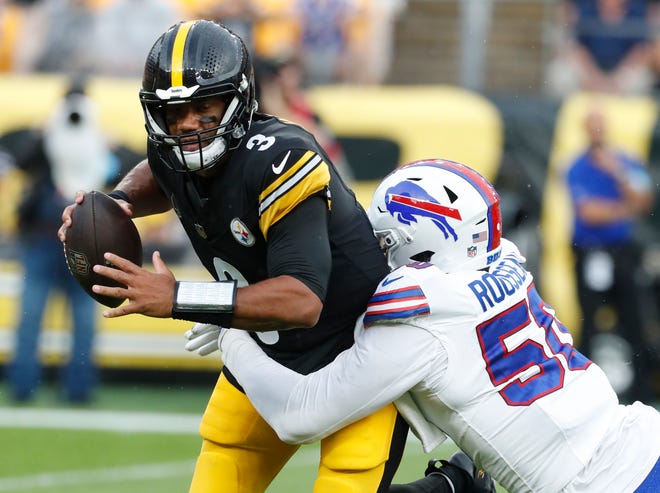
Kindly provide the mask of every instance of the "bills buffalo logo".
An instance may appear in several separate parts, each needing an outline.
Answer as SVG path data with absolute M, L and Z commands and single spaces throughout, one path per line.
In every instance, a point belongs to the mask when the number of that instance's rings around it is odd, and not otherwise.
M 385 197 L 386 210 L 400 222 L 406 225 L 416 222 L 418 217 L 429 218 L 442 232 L 447 240 L 451 236 L 455 242 L 459 239 L 455 231 L 449 224 L 447 218 L 462 220 L 459 210 L 454 208 L 441 205 L 438 200 L 431 196 L 421 187 L 408 181 L 403 181 L 387 190 Z
M 231 230 L 232 234 L 239 244 L 248 247 L 253 246 L 255 242 L 255 237 L 250 231 L 244 223 L 237 218 L 234 218 L 231 223 Z
M 81 276 L 88 276 L 90 272 L 90 264 L 85 254 L 80 252 L 78 252 L 71 250 L 67 250 L 67 261 L 70 271 L 74 274 Z

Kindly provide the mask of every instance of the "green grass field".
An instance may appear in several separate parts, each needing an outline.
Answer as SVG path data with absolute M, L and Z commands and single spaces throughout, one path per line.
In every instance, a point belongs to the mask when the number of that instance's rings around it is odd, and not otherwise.
M 28 405 L 17 406 L 7 400 L 4 386 L 0 383 L 0 493 L 153 493 L 179 493 L 187 491 L 200 443 L 197 426 L 210 391 L 208 387 L 183 385 L 115 384 L 104 384 L 96 401 L 88 406 L 69 406 L 59 402 L 52 387 L 43 389 L 36 400 Z M 312 491 L 318 459 L 318 446 L 310 445 L 302 447 L 268 489 L 269 493 L 306 493 Z M 416 441 L 410 440 L 404 458 L 395 478 L 395 482 L 408 482 L 420 477 L 430 457 L 447 457 L 457 449 L 451 444 L 443 446 L 427 456 Z

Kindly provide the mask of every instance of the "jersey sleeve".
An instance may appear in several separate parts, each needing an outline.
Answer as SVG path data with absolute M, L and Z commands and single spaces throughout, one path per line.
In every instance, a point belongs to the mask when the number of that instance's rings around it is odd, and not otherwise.
M 435 333 L 440 333 L 455 325 L 478 317 L 481 312 L 477 299 L 466 285 L 478 275 L 471 271 L 452 274 L 443 273 L 436 265 L 425 262 L 413 262 L 391 272 L 379 285 L 368 303 L 364 318 L 364 327 L 367 332 L 375 325 L 406 324 L 424 328 Z
M 355 421 L 372 413 L 398 398 L 436 369 L 438 359 L 445 354 L 439 341 L 425 330 L 405 324 L 383 325 L 362 331 L 353 346 L 339 355 L 333 362 L 316 372 L 304 375 L 292 371 L 269 358 L 244 331 L 230 329 L 221 341 L 222 358 L 235 376 L 258 411 L 273 428 L 281 439 L 288 443 L 304 443 L 316 441 Z
M 278 154 L 272 153 L 276 157 L 263 168 L 263 175 L 261 181 L 261 190 L 258 196 L 258 206 L 259 226 L 265 239 L 267 238 L 270 228 L 308 198 L 319 193 L 324 194 L 329 205 L 328 191 L 330 176 L 328 165 L 321 154 L 313 150 L 307 149 L 287 149 Z
M 430 304 L 421 286 L 414 276 L 408 275 L 408 268 L 399 268 L 388 275 L 379 285 L 376 291 L 368 303 L 363 322 L 365 328 L 381 323 L 399 323 L 411 318 L 430 316 Z
M 268 272 L 270 277 L 276 277 L 280 275 L 289 275 L 301 281 L 315 293 L 324 302 L 332 267 L 332 256 L 328 231 L 327 208 L 320 197 L 313 197 L 300 204 L 284 218 L 272 227 L 268 243 Z

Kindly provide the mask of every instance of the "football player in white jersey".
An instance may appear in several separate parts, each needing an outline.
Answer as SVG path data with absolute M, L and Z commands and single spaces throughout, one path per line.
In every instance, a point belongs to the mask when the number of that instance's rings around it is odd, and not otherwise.
M 622 406 L 602 370 L 573 347 L 571 334 L 537 292 L 531 274 L 523 268 L 524 259 L 514 245 L 502 237 L 499 198 L 491 183 L 469 167 L 440 159 L 413 162 L 392 172 L 376 189 L 368 214 L 393 271 L 381 282 L 356 327 L 356 343 L 324 368 L 307 376 L 296 373 L 271 360 L 244 331 L 223 329 L 210 346 L 220 345 L 222 356 L 259 412 L 285 442 L 313 442 L 394 401 L 428 453 L 448 436 L 481 468 L 487 470 L 508 492 L 660 492 L 660 415 L 656 409 L 638 402 Z M 187 349 L 200 349 L 201 338 L 192 332 Z M 265 376 L 272 384 L 263 386 Z

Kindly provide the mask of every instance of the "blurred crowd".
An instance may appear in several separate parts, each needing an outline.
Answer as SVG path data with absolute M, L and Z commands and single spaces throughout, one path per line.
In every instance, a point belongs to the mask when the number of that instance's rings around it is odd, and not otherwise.
M 220 21 L 232 29 L 247 42 L 255 57 L 271 59 L 298 58 L 303 65 L 306 85 L 342 82 L 359 83 L 381 83 L 386 75 L 390 56 L 392 24 L 407 0 L 0 0 L 0 72 L 85 72 L 89 74 L 116 76 L 141 76 L 145 55 L 153 42 L 166 28 L 182 19 L 206 18 Z
M 406 5 L 406 0 L 0 0 L 0 74 L 61 74 L 67 76 L 141 78 L 146 54 L 161 33 L 182 19 L 206 18 L 220 21 L 241 36 L 253 55 L 261 111 L 275 114 L 300 124 L 312 132 L 327 151 L 346 180 L 352 180 L 352 173 L 338 140 L 307 103 L 305 90 L 314 85 L 343 83 L 360 84 L 381 84 L 389 70 L 394 22 Z M 162 249 L 163 237 L 173 238 L 170 221 L 144 225 L 142 232 L 148 249 L 153 244 Z
M 556 52 L 548 65 L 547 78 L 548 93 L 561 99 L 579 90 L 632 95 L 652 94 L 658 87 L 660 68 L 660 2 L 656 0 L 559 0 L 557 8 L 557 19 L 554 29 L 553 47 Z

